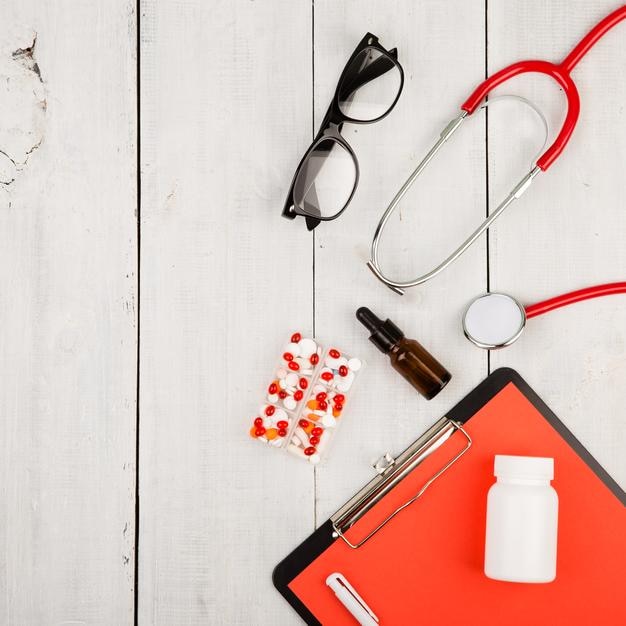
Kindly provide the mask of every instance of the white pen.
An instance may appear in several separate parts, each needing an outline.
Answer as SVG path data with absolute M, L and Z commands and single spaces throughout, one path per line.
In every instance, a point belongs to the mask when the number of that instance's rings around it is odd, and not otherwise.
M 375 626 L 380 623 L 377 617 L 342 574 L 335 572 L 327 577 L 326 583 L 335 594 L 337 598 L 358 622 L 362 626 Z

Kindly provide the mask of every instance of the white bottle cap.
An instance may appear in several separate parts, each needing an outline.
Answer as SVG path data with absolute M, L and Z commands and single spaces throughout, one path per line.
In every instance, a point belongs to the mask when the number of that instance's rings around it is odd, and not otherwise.
M 536 480 L 552 480 L 554 476 L 554 458 L 519 456 L 496 455 L 494 465 L 494 473 L 496 477 Z

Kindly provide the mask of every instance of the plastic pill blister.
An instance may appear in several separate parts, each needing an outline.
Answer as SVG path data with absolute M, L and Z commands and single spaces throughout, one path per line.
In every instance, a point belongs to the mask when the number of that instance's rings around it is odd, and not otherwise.
M 295 332 L 285 346 L 266 390 L 264 400 L 254 418 L 249 432 L 251 437 L 272 447 L 284 448 L 292 454 L 314 464 L 320 461 L 340 422 L 354 383 L 363 365 L 362 361 L 345 353 L 334 347 L 326 347 L 316 340 Z

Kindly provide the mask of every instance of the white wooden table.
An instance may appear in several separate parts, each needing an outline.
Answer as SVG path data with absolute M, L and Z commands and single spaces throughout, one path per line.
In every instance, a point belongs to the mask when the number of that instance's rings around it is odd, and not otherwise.
M 0 60 L 0 405 L 2 456 L 0 483 L 0 624 L 56 624 L 271 625 L 300 623 L 270 584 L 271 568 L 372 475 L 369 462 L 387 450 L 397 453 L 497 366 L 516 367 L 622 486 L 626 485 L 626 299 L 618 297 L 582 304 L 533 321 L 517 345 L 489 356 L 463 339 L 459 314 L 471 298 L 487 289 L 508 291 L 527 303 L 587 285 L 626 278 L 626 80 L 625 24 L 612 33 L 575 70 L 583 102 L 580 124 L 563 157 L 463 259 L 430 283 L 401 298 L 377 283 L 365 266 L 371 237 L 382 210 L 442 127 L 484 75 L 523 57 L 560 60 L 593 24 L 617 5 L 609 0 L 510 1 L 236 0 L 109 0 L 49 3 L 3 0 Z M 536 119 L 519 105 L 502 103 L 466 125 L 403 204 L 382 246 L 388 271 L 407 277 L 431 266 L 487 213 L 524 171 L 541 141 Z M 281 220 L 280 212 L 293 170 L 322 118 L 345 60 L 368 29 L 388 48 L 396 46 L 407 77 L 403 94 L 393 114 L 376 125 L 344 128 L 359 157 L 362 179 L 354 200 L 341 219 L 308 234 L 302 221 Z M 249 441 L 246 430 L 282 338 L 298 327 L 365 357 L 369 363 L 328 461 L 317 469 Z M 454 374 L 451 384 L 432 403 L 422 399 L 390 369 L 353 316 L 357 306 L 367 305 L 424 343 Z M 564 98 L 547 80 L 523 78 L 506 87 L 541 104 L 554 131 L 562 119 Z

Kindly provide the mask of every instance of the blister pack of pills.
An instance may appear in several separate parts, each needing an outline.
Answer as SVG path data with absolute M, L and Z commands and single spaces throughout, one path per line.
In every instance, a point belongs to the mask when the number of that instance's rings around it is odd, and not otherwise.
M 340 422 L 358 372 L 363 368 L 363 362 L 357 358 L 351 357 L 334 347 L 325 347 L 318 341 L 295 332 L 285 347 L 266 390 L 264 399 L 250 429 L 250 436 L 270 446 L 285 449 L 294 455 L 314 464 L 319 462 Z

